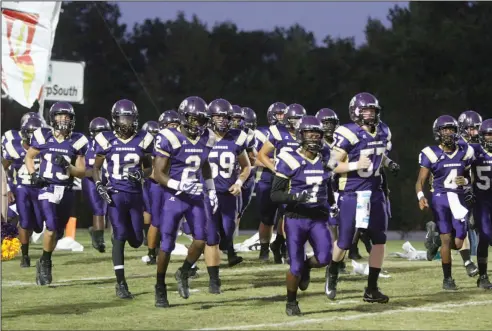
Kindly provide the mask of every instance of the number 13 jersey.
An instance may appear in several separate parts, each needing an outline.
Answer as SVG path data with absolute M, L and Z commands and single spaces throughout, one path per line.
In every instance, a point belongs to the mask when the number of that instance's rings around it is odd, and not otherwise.
M 382 181 L 380 171 L 382 165 L 383 157 L 387 150 L 388 143 L 390 138 L 387 131 L 382 130 L 380 126 L 376 126 L 375 132 L 371 134 L 364 130 L 358 125 L 354 123 L 349 123 L 338 127 L 334 134 L 334 144 L 333 149 L 345 152 L 347 156 L 345 161 L 350 162 L 359 162 L 361 155 L 365 155 L 370 159 L 371 163 L 368 169 L 363 169 L 349 172 L 340 176 L 338 187 L 339 191 L 352 192 L 369 190 L 373 191 L 377 190 L 381 190 Z
M 169 178 L 179 181 L 194 179 L 200 180 L 201 170 L 204 163 L 208 159 L 210 151 L 215 144 L 215 136 L 213 132 L 207 128 L 202 135 L 193 140 L 189 139 L 177 129 L 171 128 L 167 128 L 160 131 L 155 139 L 154 152 L 154 156 L 170 158 Z M 193 199 L 203 199 L 203 195 L 193 196 L 189 197 Z

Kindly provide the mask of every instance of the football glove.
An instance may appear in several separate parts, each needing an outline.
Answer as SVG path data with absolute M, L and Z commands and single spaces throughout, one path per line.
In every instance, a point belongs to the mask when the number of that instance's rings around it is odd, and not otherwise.
M 180 182 L 179 181 L 178 191 L 186 193 L 192 195 L 198 195 L 202 194 L 203 190 L 203 184 L 197 181 L 199 180 L 196 179 L 187 179 L 189 180 L 184 180 Z
M 332 206 L 330 206 L 330 215 L 333 219 L 334 218 L 338 217 L 340 211 L 337 205 L 336 204 Z
M 52 162 L 53 164 L 58 166 L 65 170 L 70 166 L 70 162 L 66 160 L 66 159 L 63 155 L 59 154 L 56 154 Z
M 112 202 L 112 200 L 108 192 L 109 190 L 109 188 L 104 185 L 99 181 L 97 182 L 96 183 L 96 190 L 97 192 L 100 196 L 107 204 L 111 204 Z
M 465 196 L 464 198 L 466 206 L 469 208 L 473 207 L 476 201 L 476 198 L 472 190 L 471 189 L 467 189 L 466 191 L 465 189 Z
M 392 161 L 388 164 L 388 168 L 392 174 L 396 175 L 394 176 L 398 175 L 399 169 L 400 171 L 400 166 L 396 162 Z
M 38 173 L 35 172 L 30 175 L 30 179 L 31 185 L 38 187 L 43 187 L 47 185 L 48 185 L 48 183 L 45 178 L 41 177 L 40 177 Z
M 143 171 L 140 169 L 135 170 L 137 171 L 128 172 L 127 179 L 131 182 L 135 184 L 138 184 L 142 182 L 143 176 Z
M 216 194 L 216 190 L 209 190 L 208 193 L 208 195 L 212 209 L 212 213 L 215 214 L 218 208 L 218 198 Z

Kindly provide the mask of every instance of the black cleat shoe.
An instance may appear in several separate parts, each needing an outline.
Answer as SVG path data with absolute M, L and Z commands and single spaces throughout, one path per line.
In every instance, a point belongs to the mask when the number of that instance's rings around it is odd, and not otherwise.
M 162 308 L 166 308 L 170 307 L 167 297 L 167 289 L 166 285 L 155 285 L 155 307 Z
M 298 301 L 294 301 L 296 302 L 287 302 L 286 307 L 286 314 L 289 316 L 302 316 L 302 312 L 300 310 L 298 303 Z
M 128 286 L 126 282 L 121 282 L 123 283 L 117 283 L 115 286 L 116 296 L 117 296 L 122 299 L 132 299 L 134 298 L 133 294 L 129 291 Z
M 41 259 L 36 262 L 36 284 L 39 285 L 43 286 L 44 285 L 48 285 L 52 283 L 52 261 L 50 260 L 41 260 Z
M 146 262 L 147 265 L 155 265 L 157 264 L 157 260 L 156 256 L 147 256 L 149 257 L 149 261 Z
M 443 284 L 442 288 L 445 290 L 455 291 L 459 289 L 458 288 L 455 283 L 454 278 L 453 280 L 450 276 L 449 278 L 444 278 L 443 280 Z
M 346 266 L 345 262 L 341 261 L 343 262 L 340 262 L 339 269 L 339 274 L 346 274 L 350 273 L 346 270 Z
M 177 282 L 178 286 L 178 291 L 180 296 L 185 299 L 189 298 L 190 294 L 189 289 L 188 279 L 189 277 L 188 273 L 182 271 L 182 268 L 180 268 L 176 271 L 175 276 L 175 278 Z
M 275 241 L 271 244 L 270 245 L 270 250 L 272 251 L 274 258 L 274 263 L 277 264 L 282 264 L 283 262 L 282 258 L 281 245 L 278 245 Z
M 480 288 L 489 290 L 492 289 L 492 284 L 489 280 L 488 275 L 481 275 L 477 280 L 477 287 Z
M 436 223 L 432 221 L 430 221 L 426 223 L 426 232 L 427 230 L 425 241 L 425 245 L 427 252 L 426 251 L 426 256 L 428 261 L 432 261 L 435 257 L 441 245 L 441 241 L 440 236 L 438 231 L 437 233 Z
M 23 256 L 22 255 L 20 266 L 22 268 L 29 268 L 30 266 L 30 257 L 27 255 Z
M 199 268 L 197 267 L 193 267 L 195 268 L 191 268 L 189 272 L 189 278 L 194 279 L 195 279 L 199 278 L 199 274 L 198 272 Z
M 338 274 L 333 274 L 329 272 L 329 266 L 326 267 L 325 279 L 326 277 L 325 284 L 325 293 L 330 300 L 334 300 L 336 298 L 337 286 L 338 278 Z
M 383 294 L 379 289 L 379 288 L 370 289 L 366 287 L 364 292 L 363 299 L 364 302 L 373 303 L 388 303 L 389 299 L 389 297 L 388 296 Z
M 260 249 L 259 258 L 262 261 L 268 261 L 269 259 L 269 249 Z
M 221 280 L 219 279 L 210 279 L 209 282 L 209 293 L 214 294 L 221 294 Z
M 305 266 L 301 275 L 301 278 L 298 287 L 301 291 L 305 291 L 309 287 L 310 281 L 310 274 L 311 268 L 309 268 L 306 266 Z
M 96 232 L 95 234 L 92 226 L 90 227 L 89 228 L 89 233 L 91 237 L 92 241 L 92 246 L 101 253 L 104 253 L 106 248 L 104 240 L 104 235 L 100 236 L 96 235 Z
M 232 255 L 228 255 L 228 266 L 231 267 L 232 267 L 243 262 L 243 257 L 239 256 L 235 253 Z
M 473 277 L 477 275 L 478 275 L 478 268 L 474 263 L 474 262 L 470 260 L 471 261 L 467 261 L 465 267 L 467 274 L 469 277 Z
M 358 248 L 352 250 L 350 250 L 348 255 L 349 259 L 354 260 L 358 260 L 362 259 L 362 257 L 359 252 Z

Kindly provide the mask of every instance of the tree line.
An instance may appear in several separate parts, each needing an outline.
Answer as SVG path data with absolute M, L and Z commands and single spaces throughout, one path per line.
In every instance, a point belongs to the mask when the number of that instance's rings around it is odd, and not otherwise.
M 173 20 L 148 19 L 130 28 L 120 22 L 121 14 L 117 4 L 100 2 L 64 2 L 52 53 L 52 60 L 85 61 L 85 104 L 76 106 L 78 131 L 86 132 L 91 119 L 102 114 L 109 118 L 110 107 L 117 99 L 128 98 L 135 101 L 140 111 L 140 121 L 156 120 L 163 110 L 176 108 L 182 99 L 191 95 L 198 95 L 209 101 L 221 96 L 235 104 L 251 107 L 257 112 L 260 126 L 266 124 L 266 109 L 272 102 L 301 103 L 311 115 L 324 106 L 336 110 L 343 123 L 348 121 L 348 103 L 353 95 L 361 91 L 371 92 L 378 97 L 383 108 L 382 119 L 392 130 L 394 148 L 390 156 L 401 164 L 401 173 L 395 178 L 389 176 L 393 213 L 390 228 L 404 230 L 421 229 L 431 215 L 421 213 L 418 209 L 414 188 L 418 167 L 418 153 L 425 146 L 433 143 L 431 127 L 435 118 L 445 113 L 457 117 L 463 110 L 474 109 L 485 118 L 492 117 L 488 104 L 492 90 L 492 4 L 485 2 L 410 2 L 408 8 L 396 6 L 386 14 L 391 25 L 387 28 L 378 20 L 368 19 L 365 29 L 367 42 L 357 48 L 353 38 L 335 38 L 327 36 L 320 47 L 316 45 L 313 33 L 298 25 L 266 31 L 240 31 L 234 23 L 225 22 L 208 27 L 195 15 L 188 21 L 182 12 Z M 2 100 L 2 131 L 17 126 L 24 109 L 13 101 Z

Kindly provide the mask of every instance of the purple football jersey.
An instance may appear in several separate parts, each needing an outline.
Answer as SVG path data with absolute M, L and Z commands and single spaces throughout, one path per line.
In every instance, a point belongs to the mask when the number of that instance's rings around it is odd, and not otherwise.
M 326 208 L 328 196 L 328 187 L 327 187 L 331 173 L 327 171 L 325 171 L 321 155 L 319 155 L 313 160 L 308 159 L 303 156 L 297 151 L 291 152 L 284 150 L 278 154 L 275 163 L 276 175 L 290 180 L 290 193 L 295 194 L 303 191 L 314 192 L 316 195 L 316 201 L 304 203 L 309 208 L 325 206 Z
M 392 135 L 391 130 L 387 124 L 383 122 L 379 122 L 378 126 L 380 129 L 383 135 L 385 135 L 387 140 L 386 150 L 385 154 L 388 155 L 390 151 L 391 153 L 392 147 L 392 141 L 391 143 Z
M 382 181 L 380 171 L 382 165 L 383 155 L 385 155 L 387 150 L 388 138 L 387 132 L 382 131 L 380 126 L 377 126 L 374 134 L 369 133 L 353 122 L 338 127 L 334 134 L 335 145 L 333 148 L 347 153 L 347 162 L 357 162 L 363 154 L 367 155 L 372 162 L 368 169 L 364 170 L 353 171 L 340 175 L 339 182 L 339 191 L 351 192 L 369 190 L 373 191 L 381 189 L 381 185 Z
M 430 169 L 433 176 L 432 187 L 434 193 L 442 193 L 449 192 L 462 193 L 464 192 L 464 188 L 455 184 L 454 179 L 458 176 L 465 176 L 473 161 L 474 151 L 472 147 L 467 144 L 466 147 L 458 144 L 455 151 L 449 154 L 444 152 L 439 146 L 429 146 L 423 149 L 419 155 L 419 162 L 420 166 Z
M 5 132 L 1 139 L 2 139 L 1 144 L 3 149 L 5 148 L 5 144 L 9 141 L 20 140 L 22 140 L 22 136 L 20 135 L 20 131 L 12 129 Z
M 462 147 L 465 148 L 467 147 L 468 143 L 461 135 L 458 140 L 457 144 Z
M 270 125 L 269 130 L 270 134 L 268 138 L 269 142 L 275 147 L 275 155 L 277 155 L 281 152 L 285 150 L 291 152 L 295 151 L 299 146 L 295 136 L 292 136 L 285 126 L 276 124 L 278 125 Z
M 30 177 L 24 162 L 24 160 L 27 150 L 25 150 L 21 139 L 16 139 L 5 142 L 5 147 L 3 150 L 3 157 L 7 160 L 12 161 L 11 167 L 14 171 L 15 175 L 15 179 L 12 185 L 17 185 L 21 184 L 30 186 L 31 184 Z M 37 171 L 39 170 L 40 160 L 37 156 L 34 161 L 35 169 Z
M 235 183 L 238 178 L 238 172 L 234 170 L 238 164 L 238 157 L 247 147 L 247 134 L 241 130 L 233 129 L 229 129 L 222 139 L 216 136 L 216 142 L 208 156 L 209 162 L 212 169 L 212 174 L 217 192 L 228 192 L 229 188 Z
M 68 169 L 66 170 L 57 165 L 52 163 L 53 159 L 56 155 L 63 155 L 64 158 L 71 163 L 73 158 L 77 156 L 85 155 L 88 143 L 88 139 L 82 133 L 72 132 L 66 139 L 60 140 L 54 137 L 52 129 L 46 128 L 39 128 L 34 131 L 31 141 L 31 147 L 32 147 L 40 151 L 39 155 L 41 160 L 39 173 L 41 177 L 45 178 L 49 184 L 66 185 L 73 183 L 73 178 L 69 173 Z
M 85 157 L 85 165 L 86 169 L 92 169 L 95 162 L 96 155 L 95 150 L 96 140 L 90 137 L 89 141 L 88 146 Z M 107 162 L 105 158 L 103 165 L 101 169 L 101 174 L 103 183 L 105 183 L 110 180 L 109 179 L 109 175 L 107 171 Z M 89 176 L 88 180 L 93 180 Z
M 264 143 L 269 140 L 270 132 L 268 127 L 260 127 L 255 130 L 255 146 L 258 152 L 260 151 Z M 273 176 L 272 172 L 268 168 L 264 167 L 257 167 L 256 172 L 256 182 L 262 181 L 263 182 L 271 183 Z M 274 156 L 272 151 L 268 156 L 271 158 Z
M 140 131 L 126 140 L 119 138 L 114 132 L 106 131 L 96 135 L 95 139 L 95 154 L 104 156 L 107 163 L 107 171 L 108 179 L 112 187 L 119 191 L 130 193 L 138 193 L 142 192 L 142 185 L 128 180 L 128 173 L 143 169 L 142 168 L 141 162 L 145 155 L 152 153 L 153 143 L 153 136 L 145 131 Z
M 472 164 L 472 171 L 475 179 L 474 184 L 474 193 L 481 197 L 486 196 L 489 198 L 489 201 L 492 201 L 492 153 L 488 152 L 479 144 L 472 144 L 474 151 L 474 160 Z
M 177 181 L 181 181 L 189 179 L 195 179 L 200 180 L 201 176 L 201 169 L 205 161 L 208 160 L 209 154 L 215 144 L 215 135 L 210 129 L 206 129 L 202 135 L 193 140 L 189 139 L 177 129 L 171 128 L 167 128 L 160 131 L 155 140 L 154 151 L 155 156 L 170 158 L 171 163 L 169 171 L 169 177 Z M 190 194 L 189 199 L 203 199 L 203 195 L 191 196 Z M 170 192 L 174 190 L 169 188 Z

